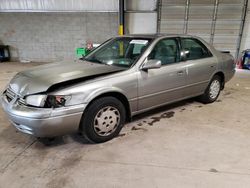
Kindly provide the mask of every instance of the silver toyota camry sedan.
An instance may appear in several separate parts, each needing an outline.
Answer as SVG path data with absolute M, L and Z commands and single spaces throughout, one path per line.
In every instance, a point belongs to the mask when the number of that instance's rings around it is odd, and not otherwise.
M 19 131 L 39 137 L 52 137 L 79 131 L 89 140 L 96 143 L 107 141 L 118 135 L 125 122 L 130 120 L 132 116 L 160 106 L 197 96 L 203 103 L 212 103 L 217 99 L 226 82 L 232 78 L 235 72 L 234 60 L 232 56 L 218 51 L 198 37 L 183 35 L 132 35 L 112 38 L 95 49 L 85 57 L 75 62 L 48 64 L 17 73 L 3 92 L 1 98 L 2 107 L 8 116 L 11 122 Z

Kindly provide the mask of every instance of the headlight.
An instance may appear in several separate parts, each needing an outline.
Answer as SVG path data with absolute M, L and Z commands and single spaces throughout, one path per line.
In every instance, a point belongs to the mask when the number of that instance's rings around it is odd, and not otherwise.
M 66 101 L 70 99 L 71 98 L 70 96 L 48 95 L 30 95 L 25 98 L 25 103 L 30 106 L 39 107 L 52 108 L 56 108 L 60 107 L 65 106 Z
M 27 96 L 25 99 L 25 103 L 28 105 L 38 107 L 44 107 L 45 102 L 47 97 L 47 95 L 29 95 L 31 96 Z
M 71 97 L 70 96 L 54 95 L 48 95 L 48 96 L 44 105 L 45 108 L 56 108 L 65 106 L 66 101 L 70 100 Z

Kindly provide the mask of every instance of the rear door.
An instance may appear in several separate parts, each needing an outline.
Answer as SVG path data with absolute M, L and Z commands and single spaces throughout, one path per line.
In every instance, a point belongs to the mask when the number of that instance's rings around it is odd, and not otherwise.
M 206 46 L 199 40 L 195 38 L 181 38 L 181 44 L 183 52 L 186 54 L 186 60 L 184 64 L 186 68 L 187 76 L 187 87 L 185 93 L 186 96 L 192 96 L 200 94 L 202 94 L 205 90 L 210 80 L 212 75 L 213 75 L 217 68 L 217 60 L 212 54 Z

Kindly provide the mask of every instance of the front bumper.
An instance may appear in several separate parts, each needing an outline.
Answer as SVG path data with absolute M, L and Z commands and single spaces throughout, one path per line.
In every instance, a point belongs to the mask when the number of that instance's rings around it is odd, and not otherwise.
M 58 108 L 54 109 L 50 108 L 39 108 L 29 107 L 22 105 L 18 104 L 17 100 L 14 100 L 9 103 L 5 95 L 1 95 L 1 100 L 2 106 L 8 117 L 13 125 L 21 132 L 33 135 L 37 137 L 51 137 L 58 136 L 78 131 L 82 115 L 85 108 L 87 104 L 83 104 L 67 107 Z

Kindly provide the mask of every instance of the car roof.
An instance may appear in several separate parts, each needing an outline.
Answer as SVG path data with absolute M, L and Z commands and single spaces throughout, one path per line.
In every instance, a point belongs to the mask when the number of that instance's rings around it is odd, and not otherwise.
M 125 37 L 138 38 L 136 37 L 140 38 L 144 38 L 155 39 L 161 37 L 165 37 L 163 36 L 168 37 L 194 37 L 190 35 L 178 34 L 164 34 L 160 33 L 158 34 L 134 34 L 124 35 L 121 37 Z

